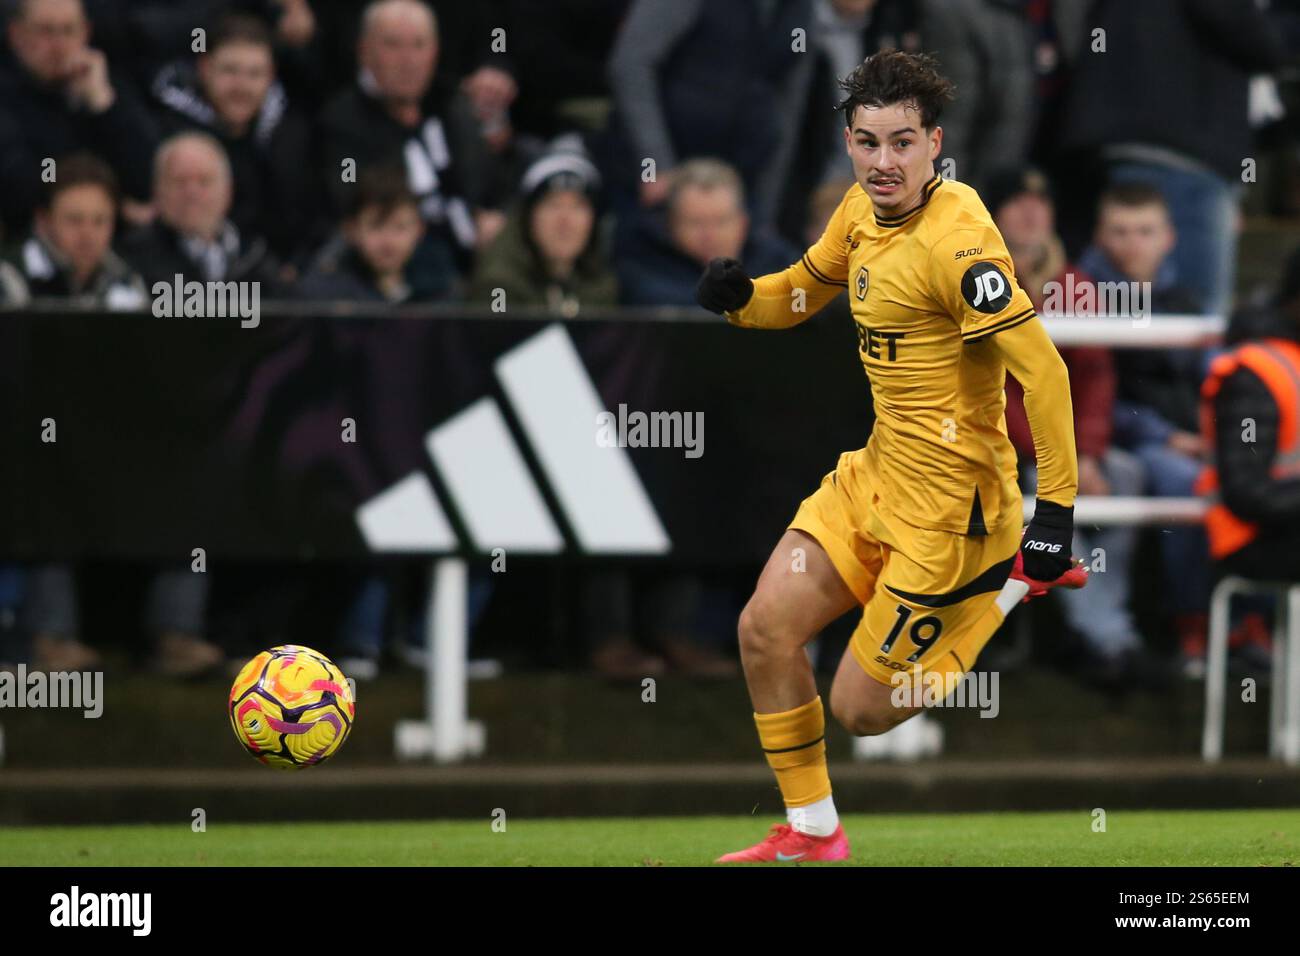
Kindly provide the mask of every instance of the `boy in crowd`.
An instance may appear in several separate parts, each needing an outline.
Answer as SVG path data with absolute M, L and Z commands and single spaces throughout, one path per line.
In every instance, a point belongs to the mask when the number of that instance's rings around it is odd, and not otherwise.
M 1147 476 L 1147 493 L 1163 497 L 1192 497 L 1194 483 L 1203 463 L 1205 443 L 1199 432 L 1199 390 L 1206 371 L 1204 350 L 1194 348 L 1116 349 L 1115 358 L 1118 388 L 1114 412 L 1115 443 L 1139 458 Z M 1100 198 L 1093 244 L 1081 255 L 1080 268 L 1100 284 L 1117 283 L 1129 290 L 1128 301 L 1154 315 L 1198 313 L 1201 306 L 1187 290 L 1173 257 L 1177 236 L 1165 197 L 1156 187 L 1140 182 L 1122 182 L 1109 186 Z M 1210 572 L 1206 534 L 1200 526 L 1173 526 L 1160 535 L 1165 583 L 1183 658 L 1184 672 L 1190 677 L 1200 677 L 1204 664 Z
M 425 232 L 418 200 L 407 184 L 401 168 L 380 166 L 363 172 L 355 188 L 352 204 L 343 224 L 343 244 L 326 253 L 316 266 L 298 285 L 298 297 L 316 300 L 368 301 L 395 304 L 414 300 L 413 292 L 405 277 L 405 270 Z
M 1147 651 L 1130 609 L 1132 564 L 1138 529 L 1124 526 L 1097 528 L 1075 527 L 1072 552 L 1093 564 L 1087 590 L 1058 590 L 1067 624 L 1083 639 L 1084 658 L 1077 668 L 1086 678 L 1106 688 L 1121 689 L 1136 685 L 1159 686 L 1166 674 Z M 1064 246 L 1056 231 L 1055 205 L 1048 181 L 1041 171 L 1025 166 L 991 171 L 983 198 L 1012 255 L 1017 280 L 1039 312 L 1046 313 L 1049 293 L 1073 289 L 1073 300 L 1056 306 L 1066 314 L 1090 310 L 1085 293 L 1092 279 L 1067 261 Z M 1091 346 L 1061 347 L 1060 352 L 1070 377 L 1078 466 L 1079 494 L 1096 496 L 1140 494 L 1144 481 L 1142 465 L 1135 456 L 1112 445 L 1112 424 L 1116 379 L 1111 349 Z M 1026 493 L 1035 493 L 1037 480 L 1036 451 L 1024 404 L 1023 390 L 1012 374 L 1007 376 L 1007 430 L 1019 456 Z M 1105 565 L 1097 565 L 1093 559 L 1104 554 Z

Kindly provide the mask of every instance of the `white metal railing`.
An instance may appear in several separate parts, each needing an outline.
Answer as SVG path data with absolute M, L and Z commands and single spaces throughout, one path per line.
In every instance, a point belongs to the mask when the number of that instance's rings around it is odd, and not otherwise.
M 1202 499 L 1189 497 L 1103 496 L 1077 496 L 1074 505 L 1074 522 L 1076 526 L 1095 525 L 1105 526 L 1122 525 L 1135 525 L 1142 526 L 1172 524 L 1197 524 L 1203 520 L 1206 507 Z M 1024 500 L 1024 517 L 1027 522 L 1033 516 L 1034 498 L 1027 495 Z
M 1090 317 L 1045 315 L 1042 320 L 1050 336 L 1058 346 L 1090 345 L 1117 348 L 1209 347 L 1219 343 L 1226 329 L 1226 320 L 1223 316 L 1172 315 L 1121 317 Z
M 1202 738 L 1202 759 L 1208 763 L 1216 763 L 1222 759 L 1227 696 L 1227 665 L 1230 624 L 1230 602 L 1235 595 L 1270 595 L 1274 598 L 1269 728 L 1269 755 L 1291 766 L 1300 766 L 1300 585 L 1293 582 L 1249 580 L 1229 575 L 1220 580 L 1215 587 L 1210 603 L 1204 716 Z

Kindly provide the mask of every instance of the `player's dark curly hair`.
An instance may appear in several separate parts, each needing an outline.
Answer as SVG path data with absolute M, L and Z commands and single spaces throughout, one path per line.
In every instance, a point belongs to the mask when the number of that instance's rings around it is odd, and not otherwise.
M 844 112 L 846 126 L 852 126 L 853 113 L 860 106 L 872 108 L 914 102 L 921 115 L 922 125 L 928 130 L 935 126 L 944 105 L 953 99 L 956 87 L 940 72 L 938 60 L 927 54 L 887 50 L 871 55 L 839 82 L 846 95 L 836 108 Z

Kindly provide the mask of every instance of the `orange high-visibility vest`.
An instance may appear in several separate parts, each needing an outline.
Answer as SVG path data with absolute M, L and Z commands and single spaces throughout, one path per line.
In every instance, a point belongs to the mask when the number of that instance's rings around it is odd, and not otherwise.
M 1214 359 L 1201 390 L 1201 429 L 1209 449 L 1215 449 L 1214 401 L 1225 379 L 1241 367 L 1247 368 L 1259 377 L 1267 387 L 1277 407 L 1279 416 L 1278 442 L 1270 473 L 1276 480 L 1300 475 L 1300 344 L 1284 339 L 1271 338 L 1245 344 Z M 1221 500 L 1219 476 L 1214 464 L 1205 468 L 1198 477 L 1194 490 L 1206 499 L 1207 509 L 1205 523 L 1212 557 L 1220 559 L 1237 551 L 1255 539 L 1259 533 L 1258 524 L 1239 519 Z M 1241 423 L 1223 423 L 1228 427 L 1241 427 Z

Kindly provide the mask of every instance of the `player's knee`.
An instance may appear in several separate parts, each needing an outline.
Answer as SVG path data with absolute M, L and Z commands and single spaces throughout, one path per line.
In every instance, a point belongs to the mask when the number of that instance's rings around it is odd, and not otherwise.
M 867 712 L 859 713 L 856 718 L 856 723 L 851 732 L 857 736 L 873 736 L 885 733 L 904 721 L 909 715 L 900 711 L 892 711 L 887 713 Z
M 873 708 L 863 707 L 851 701 L 837 697 L 832 693 L 831 710 L 834 717 L 847 731 L 855 736 L 873 736 L 885 733 L 910 716 L 910 711 L 890 706 L 884 710 Z
M 742 653 L 755 656 L 771 654 L 777 651 L 788 642 L 788 636 L 784 635 L 777 616 L 767 602 L 756 594 L 747 603 L 740 615 L 738 627 L 738 636 Z

